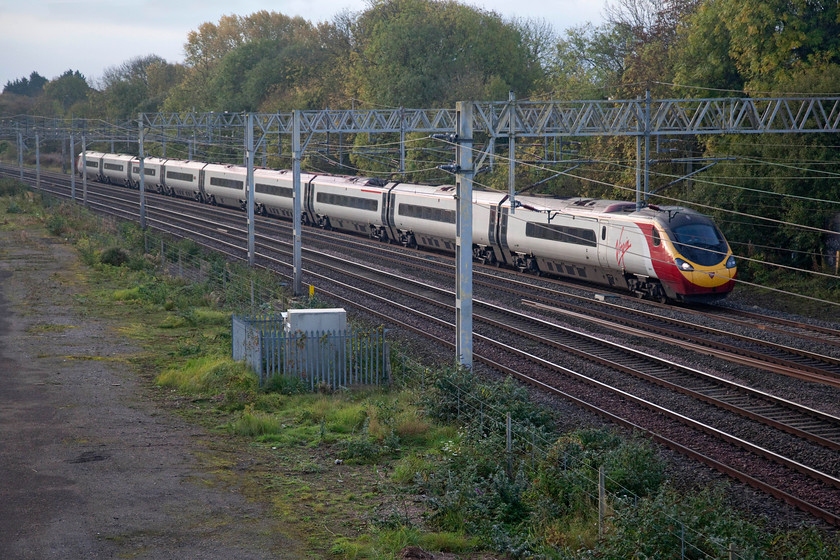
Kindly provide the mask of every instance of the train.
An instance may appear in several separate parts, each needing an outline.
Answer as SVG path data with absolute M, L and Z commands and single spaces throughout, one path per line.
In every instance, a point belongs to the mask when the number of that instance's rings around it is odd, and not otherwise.
M 495 191 L 473 190 L 473 260 L 542 275 L 579 280 L 632 293 L 636 296 L 663 302 L 701 303 L 723 298 L 734 288 L 737 271 L 736 260 L 726 239 L 712 219 L 689 207 L 648 205 L 638 210 L 634 202 L 577 197 L 517 196 L 512 209 L 509 195 Z M 301 172 L 301 218 L 304 224 L 362 235 L 376 241 L 451 253 L 456 250 L 457 199 L 455 186 L 406 183 L 375 178 Z M 245 166 L 152 157 L 144 157 L 145 189 L 154 192 L 244 210 L 247 203 L 247 170 Z M 283 219 L 293 219 L 293 173 L 289 170 L 254 168 L 254 212 Z M 131 155 L 87 151 L 78 155 L 76 171 L 95 180 L 138 189 L 140 182 L 140 159 Z

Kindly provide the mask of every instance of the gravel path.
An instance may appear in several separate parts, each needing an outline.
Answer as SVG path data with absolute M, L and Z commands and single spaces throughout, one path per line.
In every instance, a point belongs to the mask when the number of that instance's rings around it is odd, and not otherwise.
M 79 282 L 77 257 L 67 246 L 35 233 L 0 231 L 0 470 L 0 559 L 135 558 L 226 559 L 306 558 L 300 537 L 285 535 L 279 521 L 265 515 L 261 505 L 246 500 L 235 489 L 225 488 L 198 459 L 210 453 L 204 432 L 157 408 L 148 385 L 126 366 L 125 357 L 140 350 L 133 348 L 105 321 L 82 315 L 74 299 Z

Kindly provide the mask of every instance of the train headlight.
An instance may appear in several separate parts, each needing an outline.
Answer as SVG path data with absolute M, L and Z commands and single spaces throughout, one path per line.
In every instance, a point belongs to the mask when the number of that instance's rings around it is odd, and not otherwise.
M 729 257 L 726 262 L 726 267 L 727 269 L 731 269 L 736 267 L 736 261 L 734 256 L 729 256 Z
M 680 258 L 676 258 L 675 261 L 676 265 L 678 266 L 680 270 L 686 272 L 690 272 L 694 270 L 694 267 L 688 262 Z

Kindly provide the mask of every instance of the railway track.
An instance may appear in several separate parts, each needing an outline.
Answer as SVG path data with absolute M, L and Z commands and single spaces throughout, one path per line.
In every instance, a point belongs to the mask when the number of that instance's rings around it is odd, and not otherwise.
M 495 302 L 476 300 L 476 361 L 515 376 L 596 412 L 609 420 L 644 432 L 662 443 L 836 525 L 840 525 L 840 487 L 835 454 L 840 445 L 840 418 L 725 380 L 710 373 L 678 365 L 669 360 L 615 344 L 512 310 L 503 309 Z M 415 282 L 409 287 L 396 292 L 394 285 L 407 283 L 404 272 L 393 273 L 346 263 L 346 252 L 338 257 L 321 250 L 304 252 L 308 277 L 319 284 L 330 282 L 332 297 L 427 336 L 433 336 L 442 344 L 452 348 L 452 324 L 445 318 L 453 316 L 452 292 L 427 283 Z M 213 213 L 214 219 L 184 216 L 185 210 L 197 205 L 150 196 L 147 219 L 153 227 L 175 228 L 181 235 L 198 228 L 198 241 L 242 259 L 244 247 L 242 214 L 199 207 Z M 289 249 L 276 241 L 281 222 L 259 222 L 257 243 L 262 263 L 278 270 L 290 266 Z M 740 424 L 744 433 L 755 423 L 762 424 L 765 441 L 778 440 L 791 451 L 773 449 L 728 430 L 727 424 Z M 123 188 L 111 200 L 118 217 L 136 220 L 136 202 L 128 202 Z M 427 255 L 410 259 L 421 275 L 447 268 Z M 582 363 L 599 364 L 601 373 L 585 374 L 563 365 L 572 354 Z M 644 381 L 644 386 L 623 386 L 607 379 L 616 372 Z M 61 191 L 61 187 L 48 185 L 51 180 L 41 174 L 42 189 Z M 684 414 L 687 403 L 697 408 L 699 419 Z M 498 277 L 477 279 L 498 290 Z M 555 312 L 544 301 L 531 303 L 545 312 Z M 380 308 L 398 309 L 406 317 L 396 317 Z M 406 252 L 398 249 L 392 259 L 406 261 Z M 307 232 L 306 240 L 321 239 L 321 232 Z M 445 285 L 449 276 L 444 272 L 437 282 Z M 162 203 L 175 203 L 177 210 L 164 208 Z M 556 305 L 556 294 L 543 297 Z M 625 324 L 621 328 L 645 329 L 639 323 L 631 327 Z M 89 198 L 90 205 L 109 205 Z M 672 333 L 657 336 L 680 339 Z M 358 250 L 359 241 L 347 241 Z M 404 303 L 410 298 L 416 302 L 410 307 Z M 564 308 L 563 314 L 581 313 Z M 90 195 L 102 187 L 92 185 Z M 736 467 L 732 464 L 749 465 L 749 469 Z M 335 235 L 328 244 L 335 248 Z

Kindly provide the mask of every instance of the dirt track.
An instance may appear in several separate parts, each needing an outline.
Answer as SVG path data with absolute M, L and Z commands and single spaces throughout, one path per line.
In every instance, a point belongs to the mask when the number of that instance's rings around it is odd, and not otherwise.
M 0 559 L 149 558 L 207 559 L 300 558 L 308 556 L 297 540 L 286 538 L 259 505 L 248 501 L 235 491 L 225 488 L 203 468 L 195 456 L 208 452 L 202 431 L 157 408 L 148 394 L 149 388 L 132 373 L 123 358 L 136 351 L 104 321 L 80 315 L 83 308 L 74 301 L 79 280 L 75 272 L 79 266 L 72 250 L 48 237 L 0 230 Z

